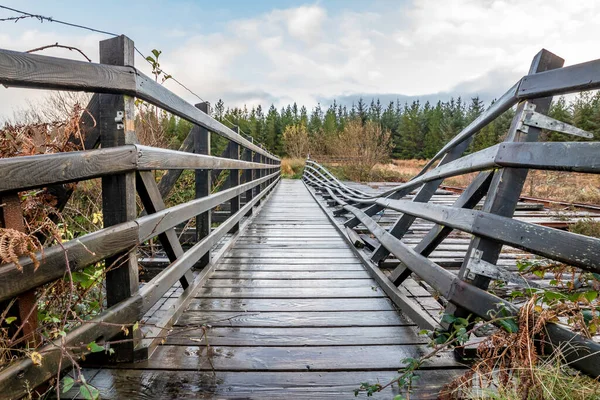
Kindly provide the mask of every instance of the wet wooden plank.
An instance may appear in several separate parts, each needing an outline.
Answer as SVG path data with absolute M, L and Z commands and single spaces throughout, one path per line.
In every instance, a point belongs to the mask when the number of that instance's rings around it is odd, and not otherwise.
M 393 311 L 395 309 L 389 299 L 380 297 L 381 298 L 337 299 L 316 299 L 312 298 L 304 299 L 242 299 L 220 298 L 197 298 L 191 301 L 188 307 L 189 311 L 230 311 L 247 312 L 280 311 L 296 312 L 301 311 Z
M 202 288 L 196 293 L 196 297 L 247 298 L 356 298 L 385 297 L 384 293 L 376 287 L 366 287 L 362 288 L 296 288 L 292 290 L 284 288 Z
M 189 311 L 184 313 L 175 325 L 181 326 L 200 325 L 205 324 L 215 327 L 226 327 L 230 326 L 241 327 L 259 326 L 266 327 L 321 327 L 344 326 L 348 327 L 363 326 L 393 326 L 410 324 L 408 320 L 400 315 L 397 311 L 385 311 L 317 312 L 245 312 L 205 311 Z
M 401 361 L 409 357 L 418 358 L 430 352 L 430 348 L 423 345 L 352 346 L 278 347 L 239 347 L 211 346 L 209 350 L 204 346 L 169 346 L 163 345 L 156 350 L 155 356 L 148 360 L 133 364 L 121 364 L 115 366 L 124 369 L 136 368 L 151 369 L 206 371 L 264 371 L 276 371 L 302 372 L 313 371 L 362 371 L 388 369 L 393 371 L 407 364 Z M 434 365 L 438 368 L 459 367 L 452 354 L 441 353 L 436 357 L 424 363 L 425 367 Z
M 282 279 L 209 279 L 204 286 L 206 288 L 295 288 L 370 288 L 376 286 L 375 281 L 369 278 L 364 279 L 304 279 L 300 280 Z
M 268 399 L 354 399 L 353 390 L 359 387 L 361 382 L 388 382 L 396 376 L 395 371 L 325 372 L 272 372 L 268 373 L 252 372 L 237 372 L 219 371 L 214 374 L 210 371 L 173 371 L 141 369 L 135 370 L 109 369 L 97 370 L 86 370 L 88 381 L 100 391 L 100 397 L 107 400 L 112 399 L 117 400 L 134 398 L 145 400 L 163 399 L 167 400 L 208 398 L 231 399 L 251 398 Z M 414 400 L 436 398 L 443 384 L 464 373 L 465 369 L 419 370 L 419 379 L 415 381 L 415 387 L 410 396 Z M 65 398 L 83 398 L 76 387 L 64 395 Z M 382 394 L 381 398 L 391 398 L 397 394 L 397 386 Z M 367 398 L 364 393 L 357 398 Z
M 215 272 L 211 275 L 211 279 L 266 279 L 279 280 L 277 279 L 296 280 L 333 279 L 368 279 L 371 277 L 364 271 L 334 271 L 290 271 L 283 267 L 281 268 L 286 272 L 285 276 L 278 271 L 244 271 L 240 270 L 236 271 L 226 271 L 220 270 Z
M 416 335 L 413 325 L 408 326 L 356 327 L 350 329 L 343 327 L 312 327 L 308 328 L 302 327 L 298 328 L 262 327 L 214 327 L 208 330 L 207 336 L 210 346 L 272 347 L 296 346 L 300 344 L 304 346 L 338 346 L 361 345 L 394 345 L 427 344 L 428 338 L 422 335 Z M 176 333 L 167 339 L 166 345 L 200 346 L 206 342 L 201 329 L 183 331 L 181 335 Z

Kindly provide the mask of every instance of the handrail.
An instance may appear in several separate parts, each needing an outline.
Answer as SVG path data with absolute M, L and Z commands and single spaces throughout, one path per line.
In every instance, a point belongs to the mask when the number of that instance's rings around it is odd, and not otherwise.
M 27 387 L 34 388 L 55 375 L 59 367 L 68 368 L 73 359 L 63 357 L 62 346 L 77 346 L 101 339 L 107 341 L 120 332 L 120 326 L 136 323 L 179 280 L 184 290 L 177 304 L 156 328 L 155 336 L 165 334 L 196 288 L 203 283 L 214 266 L 210 258 L 211 248 L 228 233 L 235 234 L 280 180 L 280 159 L 208 115 L 208 106 L 205 102 L 196 108 L 131 66 L 97 64 L 4 50 L 0 50 L 0 83 L 10 86 L 103 93 L 104 99 L 119 100 L 111 103 L 96 95 L 92 99 L 90 112 L 98 122 L 100 114 L 106 118 L 95 131 L 87 150 L 0 159 L 0 196 L 17 198 L 10 212 L 21 213 L 17 193 L 36 188 L 60 189 L 66 183 L 102 178 L 104 228 L 47 248 L 35 254 L 36 261 L 24 256 L 17 262 L 0 265 L 0 301 L 9 300 L 63 277 L 67 263 L 71 273 L 104 260 L 107 268 L 106 287 L 108 308 L 102 313 L 66 334 L 61 340 L 39 349 L 44 355 L 43 366 L 34 365 L 29 358 L 17 360 L 0 372 L 0 390 L 6 396 L 17 398 L 26 394 Z M 135 96 L 189 121 L 194 124 L 180 151 L 144 146 L 137 142 L 132 99 L 126 96 Z M 136 253 L 137 247 L 157 235 L 171 265 L 140 288 Z M 167 208 L 154 174 L 156 170 L 174 171 L 161 186 L 164 193 L 170 190 L 183 170 L 195 170 L 195 199 Z M 174 228 L 196 218 L 196 244 L 184 251 Z M 133 361 L 134 350 L 148 357 L 153 345 L 129 334 L 124 360 Z M 101 51 L 127 54 L 134 43 L 122 36 L 102 42 Z M 230 170 L 228 188 L 211 194 L 211 174 L 212 170 Z M 221 157 L 210 156 L 210 131 L 231 141 Z M 230 215 L 215 228 L 210 219 L 211 210 L 225 202 L 230 204 Z M 143 204 L 144 213 L 137 218 L 136 191 Z M 196 274 L 192 274 L 192 267 L 204 269 Z M 17 379 L 28 381 L 27 385 L 16 384 Z M 71 137 L 70 142 L 78 143 L 80 138 Z M 61 201 L 66 202 L 70 195 L 69 191 Z M 241 195 L 245 195 L 246 204 L 241 204 Z M 8 209 L 0 207 L 0 215 Z M 84 347 L 80 354 L 90 351 Z M 244 180 L 239 180 L 242 169 Z M 112 98 L 106 95 L 123 95 Z M 102 148 L 94 149 L 101 142 Z
M 533 60 L 529 74 L 520 80 L 486 111 L 445 145 L 416 176 L 407 182 L 375 195 L 358 194 L 337 179 L 320 164 L 308 160 L 303 175 L 304 182 L 326 194 L 329 206 L 337 205 L 331 216 L 351 215 L 344 224 L 348 230 L 359 226 L 378 240 L 379 244 L 370 255 L 360 255 L 369 262 L 370 270 L 376 271 L 381 263 L 390 253 L 400 262 L 386 280 L 389 290 L 395 290 L 412 274 L 417 275 L 448 301 L 445 313 L 465 317 L 471 313 L 488 320 L 498 311 L 498 304 L 507 315 L 517 316 L 517 306 L 486 292 L 490 281 L 509 279 L 522 285 L 528 282 L 496 264 L 502 247 L 506 245 L 587 271 L 600 273 L 600 239 L 559 230 L 514 219 L 514 213 L 529 169 L 600 174 L 600 142 L 562 142 L 536 143 L 542 129 L 533 120 L 551 120 L 547 115 L 552 95 L 600 87 L 600 60 L 562 68 L 564 60 L 543 49 Z M 572 366 L 595 378 L 600 375 L 600 345 L 550 322 L 545 329 L 553 346 L 565 346 L 562 353 Z M 454 229 L 473 235 L 457 276 L 428 258 Z M 514 105 L 518 106 L 504 142 L 467 155 L 463 155 L 474 135 Z M 430 203 L 436 190 L 445 179 L 469 173 L 479 173 L 451 206 Z M 435 223 L 413 249 L 401 241 L 417 218 Z M 370 217 L 381 210 L 396 210 L 401 214 L 388 230 Z M 416 305 L 405 302 L 412 315 L 419 315 Z M 414 320 L 426 329 L 430 329 L 425 320 Z M 473 210 L 483 198 L 482 210 Z M 417 193 L 410 199 L 402 199 L 413 191 Z M 565 123 L 543 126 L 547 130 Z
M 94 92 L 99 93 L 122 94 L 134 96 L 166 110 L 193 123 L 203 127 L 268 158 L 279 162 L 279 158 L 246 139 L 226 126 L 195 107 L 142 73 L 133 66 L 118 66 L 92 63 L 0 49 L 0 84 L 15 87 Z
M 599 271 L 600 253 L 600 239 L 591 238 L 568 232 L 564 232 L 496 216 L 497 220 L 487 221 L 486 225 L 480 225 L 474 218 L 484 219 L 488 213 L 466 210 L 460 211 L 456 208 L 429 204 L 412 203 L 404 200 L 392 200 L 381 198 L 376 201 L 369 201 L 354 199 L 348 200 L 373 204 L 378 203 L 390 208 L 438 223 L 440 225 L 487 237 L 552 258 L 568 262 L 592 271 Z M 459 278 L 411 248 L 388 232 L 370 217 L 360 210 L 334 194 L 330 182 L 324 181 L 305 171 L 304 181 L 313 186 L 323 188 L 336 203 L 359 219 L 369 232 L 404 265 L 439 292 L 447 301 L 465 308 L 484 319 L 489 320 L 501 310 L 507 315 L 518 316 L 518 308 L 512 304 Z M 548 323 L 546 327 L 550 341 L 556 346 L 568 346 L 569 350 L 564 353 L 566 359 L 574 367 L 591 376 L 597 376 L 600 372 L 598 360 L 591 360 L 585 356 L 600 354 L 600 344 L 569 331 L 553 323 Z M 510 229 L 498 230 L 502 223 L 506 224 L 510 220 Z M 554 249 L 544 249 L 548 244 L 562 247 Z M 536 240 L 524 241 L 524 235 L 528 235 Z M 465 215 L 471 216 L 473 221 L 465 221 Z M 569 255 L 562 254 L 561 251 L 569 251 Z M 344 195 L 338 188 L 338 194 Z M 572 243 L 576 248 L 570 248 Z

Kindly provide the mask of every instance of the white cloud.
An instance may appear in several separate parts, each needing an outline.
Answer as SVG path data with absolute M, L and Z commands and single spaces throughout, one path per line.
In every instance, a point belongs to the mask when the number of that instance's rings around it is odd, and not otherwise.
M 378 93 L 416 95 L 455 91 L 495 93 L 499 96 L 527 71 L 532 57 L 543 47 L 565 58 L 568 65 L 600 57 L 596 41 L 600 33 L 600 2 L 586 1 L 566 3 L 562 0 L 485 0 L 448 0 L 442 3 L 435 0 L 413 0 L 407 3 L 381 2 L 370 12 L 359 12 L 343 8 L 332 10 L 319 3 L 284 9 L 276 9 L 263 14 L 229 22 L 221 32 L 205 35 L 175 30 L 169 31 L 171 36 L 186 35 L 161 45 L 163 67 L 203 97 L 212 101 L 222 98 L 230 105 L 275 101 L 278 106 L 291 101 L 311 106 L 321 99 L 357 93 Z M 27 32 L 20 35 L 0 34 L 0 47 L 22 50 L 66 39 L 48 32 Z M 69 36 L 70 45 L 75 43 L 95 55 L 99 38 L 95 35 Z M 197 101 L 189 93 L 171 82 L 167 86 L 193 103 Z M 4 108 L 17 97 L 9 97 L 4 90 L 0 90 L 0 105 Z M 133 38 L 144 49 L 144 38 Z

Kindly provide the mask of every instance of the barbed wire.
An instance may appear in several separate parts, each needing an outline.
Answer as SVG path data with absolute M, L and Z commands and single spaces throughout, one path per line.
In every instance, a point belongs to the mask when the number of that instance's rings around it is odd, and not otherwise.
M 85 25 L 77 24 L 45 16 L 39 14 L 35 14 L 2 5 L 0 5 L 0 9 L 4 9 L 21 14 L 21 16 L 2 18 L 1 17 L 0 22 L 14 21 L 15 23 L 22 19 L 31 18 L 37 19 L 42 23 L 46 21 L 86 30 L 97 33 L 99 33 L 116 37 L 121 36 L 115 33 L 90 27 Z M 191 94 L 203 102 L 210 103 L 197 94 L 188 87 L 166 71 L 162 70 L 165 75 L 169 75 L 171 80 L 172 80 Z M 142 52 L 138 48 L 134 46 L 135 51 L 147 62 L 151 65 L 153 65 Z M 248 139 L 253 137 L 247 134 L 240 129 L 238 132 Z M 233 126 L 239 126 L 227 118 L 223 118 Z

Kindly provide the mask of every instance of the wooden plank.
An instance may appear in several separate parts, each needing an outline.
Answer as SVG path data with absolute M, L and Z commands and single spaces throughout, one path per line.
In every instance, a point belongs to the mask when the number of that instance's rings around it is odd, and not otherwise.
M 430 340 L 425 336 L 417 334 L 413 326 L 379 326 L 375 327 L 353 326 L 355 327 L 288 328 L 218 327 L 214 327 L 208 330 L 208 343 L 212 346 L 229 346 L 260 347 L 273 346 L 277 347 L 288 346 L 332 346 L 367 345 L 392 345 L 425 344 Z M 175 331 L 166 341 L 166 345 L 198 346 L 202 339 L 204 330 L 200 329 L 183 331 L 181 335 Z
M 406 364 L 401 361 L 409 357 L 419 358 L 432 350 L 426 346 L 414 345 L 396 346 L 348 346 L 326 347 L 230 347 L 211 346 L 210 361 L 205 346 L 161 346 L 156 351 L 154 358 L 134 364 L 122 364 L 117 366 L 123 368 L 178 369 L 176 370 L 207 371 L 223 371 L 286 371 L 295 372 L 318 371 L 363 371 L 381 369 L 397 370 Z M 453 354 L 442 353 L 433 361 L 426 361 L 424 366 L 449 367 L 461 366 L 454 359 Z
M 40 267 L 34 271 L 34 264 L 29 258 L 21 257 L 20 262 L 22 270 L 12 263 L 3 265 L 0 269 L 0 300 L 5 300 L 25 291 L 63 277 L 65 273 L 65 250 L 68 258 L 71 271 L 76 271 L 96 262 L 100 261 L 113 254 L 133 248 L 138 242 L 137 223 L 131 222 L 103 229 L 80 237 L 71 241 L 45 249 L 43 257 L 39 253 Z
M 189 311 L 183 314 L 176 325 L 185 326 L 207 324 L 214 327 L 230 326 L 237 327 L 261 326 L 266 327 L 317 327 L 340 326 L 352 327 L 357 326 L 387 326 L 410 325 L 407 319 L 401 317 L 395 309 L 391 311 L 362 311 L 340 312 L 253 312 L 199 311 Z
M 211 275 L 211 279 L 265 279 L 282 280 L 280 279 L 295 280 L 319 279 L 323 280 L 332 279 L 365 279 L 370 277 L 365 271 L 356 270 L 358 271 L 288 271 L 284 276 L 278 271 L 247 271 L 239 270 L 235 271 L 219 270 Z M 284 265 L 281 270 L 287 270 Z
M 137 166 L 139 170 L 174 169 L 229 169 L 233 168 L 246 169 L 269 169 L 269 164 L 249 162 L 241 160 L 235 160 L 199 154 L 192 154 L 175 150 L 164 149 L 137 145 L 138 157 Z
M 123 67 L 123 58 L 104 59 L 99 64 L 4 50 L 0 50 L 0 82 L 8 86 L 47 89 L 79 91 L 131 95 L 147 101 L 191 122 L 204 127 L 226 138 L 269 158 L 277 158 L 244 138 L 211 117 L 195 108 L 184 100 L 133 67 L 133 63 Z
M 241 298 L 338 298 L 353 298 L 384 297 L 385 295 L 378 289 L 373 289 L 369 287 L 363 288 L 298 288 L 292 291 L 282 288 L 203 288 L 196 293 L 196 297 L 218 297 Z
M 86 369 L 85 375 L 94 377 L 90 383 L 99 390 L 101 398 L 118 400 L 127 398 L 154 399 L 184 399 L 215 398 L 224 399 L 259 398 L 279 400 L 300 399 L 354 399 L 353 391 L 364 381 L 385 383 L 397 376 L 396 371 L 390 370 L 379 371 L 339 372 L 259 372 L 197 371 L 173 371 L 141 369 L 128 370 L 118 369 L 104 369 L 100 370 Z M 422 370 L 418 372 L 419 377 L 409 397 L 414 400 L 436 398 L 442 386 L 465 372 L 465 369 Z M 65 398 L 82 398 L 77 386 L 65 394 Z M 395 385 L 384 393 L 391 398 L 398 393 Z
M 114 149 L 104 149 L 40 155 L 6 158 L 0 159 L 0 173 L 4 177 L 0 182 L 0 192 L 15 190 L 22 190 L 40 187 L 50 184 L 65 183 L 105 176 L 111 174 L 133 171 L 135 167 L 135 146 L 122 146 Z
M 382 297 L 376 298 L 345 298 L 341 299 L 329 298 L 325 299 L 299 298 L 281 299 L 277 298 L 263 299 L 259 298 L 251 299 L 211 298 L 197 298 L 191 301 L 188 309 L 191 311 L 226 311 L 249 312 L 283 311 L 288 312 L 313 311 L 394 311 L 395 309 L 389 299 Z
M 305 279 L 301 280 L 279 279 L 256 279 L 210 279 L 205 286 L 207 288 L 353 288 L 376 287 L 375 281 L 369 278 L 365 279 Z

